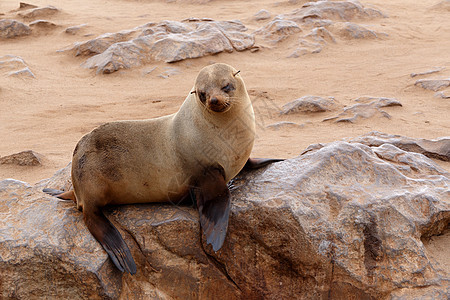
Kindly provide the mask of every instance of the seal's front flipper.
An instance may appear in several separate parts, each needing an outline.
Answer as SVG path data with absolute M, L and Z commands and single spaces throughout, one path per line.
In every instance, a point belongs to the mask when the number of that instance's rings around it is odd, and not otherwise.
M 257 169 L 265 166 L 272 163 L 277 162 L 284 161 L 284 159 L 274 159 L 256 158 L 249 158 L 246 163 L 243 169 L 246 170 L 253 169 Z
M 224 177 L 224 171 L 222 167 L 210 167 L 212 168 L 207 168 L 197 181 L 192 191 L 195 197 L 199 213 L 201 227 L 206 237 L 207 244 L 211 244 L 214 251 L 218 251 L 222 247 L 227 231 L 230 208 L 231 204 L 231 196 Z
M 136 265 L 129 249 L 119 232 L 109 220 L 105 216 L 101 210 L 97 209 L 95 212 L 84 215 L 85 223 L 92 234 L 102 246 L 118 269 L 123 272 L 126 271 L 133 275 L 137 270 Z
M 48 188 L 46 188 L 42 191 L 50 195 L 58 198 L 64 200 L 71 200 L 75 202 L 76 204 L 76 198 L 73 190 L 67 191 L 65 192 L 61 190 L 54 189 Z

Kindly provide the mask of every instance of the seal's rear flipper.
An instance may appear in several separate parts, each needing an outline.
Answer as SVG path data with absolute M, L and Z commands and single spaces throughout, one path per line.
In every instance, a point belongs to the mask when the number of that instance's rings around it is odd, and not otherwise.
M 265 166 L 269 164 L 277 162 L 284 161 L 284 159 L 274 159 L 256 158 L 249 158 L 246 163 L 243 169 L 246 170 L 253 169 L 257 169 Z
M 211 244 L 214 251 L 217 251 L 222 247 L 227 231 L 230 208 L 231 204 L 230 200 L 231 196 L 224 177 L 224 172 L 223 168 L 212 167 L 206 169 L 203 175 L 198 180 L 192 191 L 195 197 L 199 213 L 200 223 L 203 231 L 206 237 L 207 244 Z
M 73 190 L 72 190 L 65 192 L 61 190 L 54 189 L 48 188 L 46 188 L 42 191 L 50 195 L 58 198 L 64 200 L 71 200 L 75 202 L 76 204 L 76 198 Z
M 129 249 L 116 227 L 108 220 L 99 208 L 95 212 L 84 215 L 85 223 L 92 234 L 102 246 L 118 269 L 123 272 L 126 271 L 133 275 L 137 270 L 136 265 Z

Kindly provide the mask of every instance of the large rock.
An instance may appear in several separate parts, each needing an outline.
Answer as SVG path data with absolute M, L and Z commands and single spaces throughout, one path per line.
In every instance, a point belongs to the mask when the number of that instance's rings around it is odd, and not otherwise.
M 253 35 L 244 32 L 248 29 L 239 21 L 215 21 L 207 19 L 188 19 L 182 22 L 166 21 L 158 23 L 149 23 L 133 29 L 116 33 L 108 33 L 88 41 L 77 43 L 70 47 L 63 50 L 72 52 L 76 55 L 82 55 L 97 54 L 86 61 L 83 65 L 88 68 L 96 68 L 98 73 L 110 73 L 123 68 L 129 68 L 142 65 L 151 61 L 174 62 L 191 58 L 196 58 L 223 52 L 241 51 L 251 48 L 254 43 Z
M 44 181 L 33 187 L 20 181 L 6 180 L 0 182 L 0 293 L 3 298 L 48 297 L 80 298 L 219 299 L 289 299 L 293 298 L 312 299 L 375 299 L 406 296 L 445 295 L 449 290 L 450 269 L 432 258 L 429 245 L 422 242 L 441 234 L 448 238 L 450 234 L 447 230 L 450 219 L 450 175 L 421 154 L 402 150 L 389 143 L 371 147 L 355 142 L 335 142 L 324 145 L 316 145 L 300 156 L 251 173 L 242 174 L 232 182 L 232 206 L 229 229 L 223 248 L 216 253 L 206 244 L 200 230 L 195 208 L 169 205 L 129 205 L 109 210 L 108 215 L 116 224 L 130 247 L 138 267 L 137 275 L 123 274 L 116 270 L 102 249 L 86 229 L 80 213 L 71 202 L 60 201 L 41 192 L 42 187 L 67 188 L 68 167 L 50 181 Z M 442 249 L 448 257 L 450 251 L 448 247 Z

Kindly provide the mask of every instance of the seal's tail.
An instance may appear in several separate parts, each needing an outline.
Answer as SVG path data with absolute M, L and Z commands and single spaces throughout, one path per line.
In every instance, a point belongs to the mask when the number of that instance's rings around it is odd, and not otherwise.
M 102 246 L 118 269 L 123 272 L 126 271 L 133 275 L 137 270 L 135 262 L 128 247 L 116 227 L 108 220 L 100 209 L 98 209 L 93 212 L 85 213 L 84 218 L 85 223 L 92 234 Z
M 65 200 L 71 200 L 76 203 L 77 202 L 76 199 L 75 194 L 73 190 L 65 191 L 54 189 L 48 188 L 46 188 L 42 191 L 52 196 L 54 196 L 60 199 Z

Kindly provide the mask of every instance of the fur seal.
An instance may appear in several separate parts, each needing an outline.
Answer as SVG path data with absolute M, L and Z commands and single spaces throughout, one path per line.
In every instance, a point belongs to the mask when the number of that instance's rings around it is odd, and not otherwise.
M 255 120 L 252 105 L 239 71 L 228 65 L 219 63 L 204 67 L 197 76 L 194 86 L 177 113 L 149 120 L 111 122 L 100 126 L 81 138 L 73 153 L 71 177 L 74 189 L 67 192 L 49 189 L 43 191 L 62 199 L 72 199 L 76 204 L 78 209 L 83 211 L 84 221 L 91 233 L 103 247 L 119 270 L 136 274 L 136 265 L 128 247 L 119 232 L 103 213 L 102 208 L 107 205 L 158 202 L 179 202 L 190 197 L 198 207 L 200 223 L 208 244 L 216 251 L 222 247 L 227 230 L 230 207 L 230 192 L 226 184 L 244 168 L 257 168 L 282 159 L 249 159 L 255 137 Z

